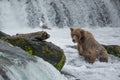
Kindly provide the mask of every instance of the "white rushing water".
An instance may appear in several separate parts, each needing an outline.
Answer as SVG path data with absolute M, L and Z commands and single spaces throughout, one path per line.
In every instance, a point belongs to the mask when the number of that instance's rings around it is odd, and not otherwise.
M 9 76 L 10 80 L 67 80 L 67 78 L 66 78 L 62 75 L 61 75 L 59 71 L 58 71 L 50 64 L 46 62 L 39 58 L 38 57 L 37 63 L 32 62 L 28 62 L 27 66 L 14 66 L 16 65 L 8 67 L 7 68 L 8 72 L 7 70 L 7 75 Z
M 120 9 L 119 7 L 120 1 L 118 0 L 79 0 L 41 0 L 0 0 L 0 27 L 8 27 L 12 28 L 17 27 L 28 27 L 26 26 L 33 27 L 38 27 L 40 22 L 41 21 L 42 21 L 47 25 L 50 27 L 56 26 L 59 27 L 70 26 L 93 27 L 99 26 L 101 27 L 108 26 L 115 27 L 119 27 L 120 23 L 120 17 L 119 12 L 120 14 Z
M 66 57 L 66 61 L 65 65 L 62 70 L 62 71 L 68 79 L 69 80 L 120 80 L 120 60 L 114 56 L 110 55 L 109 56 L 109 61 L 108 63 L 104 63 L 97 61 L 93 64 L 86 63 L 83 58 L 83 57 L 79 56 L 77 51 L 76 49 L 68 48 L 67 45 L 76 45 L 72 43 L 72 41 L 70 35 L 70 31 L 67 27 L 66 29 L 65 26 L 71 26 L 84 27 L 84 29 L 88 30 L 94 34 L 96 40 L 101 43 L 110 45 L 111 44 L 116 45 L 120 45 L 120 15 L 120 1 L 118 0 L 0 0 L 0 30 L 11 35 L 13 35 L 17 33 L 25 33 L 37 31 L 42 31 L 39 27 L 40 20 L 41 21 L 43 21 L 47 26 L 52 28 L 53 29 L 51 30 L 47 30 L 47 31 L 51 36 L 47 41 L 53 42 L 55 44 L 59 46 L 64 50 Z M 44 79 L 40 79 L 43 80 L 52 80 L 49 78 L 53 76 L 48 74 L 44 68 L 45 67 L 44 63 L 42 66 L 39 64 L 42 63 L 41 59 L 38 59 L 38 64 L 31 63 L 30 62 L 26 68 L 22 68 L 13 66 L 9 67 L 8 69 L 16 73 L 15 75 L 10 74 L 13 72 L 8 72 L 8 74 L 11 78 L 13 80 L 19 80 L 14 78 L 18 78 L 21 80 L 27 79 L 30 80 L 39 80 L 39 77 L 41 77 L 37 75 L 40 74 L 42 78 L 44 77 Z M 52 68 L 45 62 L 46 66 L 50 67 L 50 71 L 48 71 L 52 74 L 55 74 L 54 78 L 56 79 L 54 80 L 62 80 L 62 78 L 60 74 L 53 68 Z M 41 66 L 43 72 L 47 77 L 44 76 L 38 72 L 36 72 L 33 70 L 40 71 L 41 71 L 40 65 Z M 62 29 L 57 29 L 52 27 L 65 27 Z M 28 76 L 30 77 L 26 77 L 23 75 L 30 75 Z M 30 71 L 32 67 L 33 71 Z M 36 27 L 34 28 L 29 28 L 31 27 Z M 34 76 L 30 76 L 31 74 Z M 18 73 L 21 75 L 16 74 Z
M 17 57 L 14 61 L 10 60 L 15 63 L 14 65 L 10 65 L 10 63 L 7 64 L 11 66 L 3 65 L 3 70 L 7 71 L 6 72 L 5 75 L 7 76 L 6 78 L 3 74 L 2 76 L 2 69 L 1 71 L 0 80 L 69 80 L 57 70 L 50 64 L 42 59 L 37 57 L 35 58 L 37 58 L 37 62 L 29 61 L 26 60 L 27 63 L 23 62 L 23 64 L 21 60 L 19 60 L 19 55 L 18 58 Z M 5 57 L 5 58 L 6 60 L 3 59 L 5 61 L 1 61 L 2 60 L 1 58 L 0 63 L 1 62 L 5 62 L 6 65 L 7 59 L 8 61 L 9 60 L 11 55 L 8 56 L 7 54 L 6 57 L 5 56 L 5 54 L 6 53 L 0 52 L 0 57 L 3 58 L 4 58 Z M 4 55 L 4 57 L 2 57 L 3 55 Z M 3 64 L 5 64 L 3 63 L 1 63 Z M 0 66 L 1 68 L 1 64 Z

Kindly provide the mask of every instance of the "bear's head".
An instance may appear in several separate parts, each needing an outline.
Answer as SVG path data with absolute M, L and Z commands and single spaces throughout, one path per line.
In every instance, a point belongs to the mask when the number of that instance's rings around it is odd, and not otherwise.
M 74 43 L 80 43 L 84 36 L 84 30 L 79 28 L 75 29 L 74 28 L 70 28 L 72 40 Z

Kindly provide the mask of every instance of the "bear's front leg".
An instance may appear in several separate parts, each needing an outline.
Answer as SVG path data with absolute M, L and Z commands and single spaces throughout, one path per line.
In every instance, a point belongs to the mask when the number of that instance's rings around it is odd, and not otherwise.
M 83 50 L 82 45 L 78 44 L 77 46 L 78 52 L 79 50 L 79 55 L 83 56 Z

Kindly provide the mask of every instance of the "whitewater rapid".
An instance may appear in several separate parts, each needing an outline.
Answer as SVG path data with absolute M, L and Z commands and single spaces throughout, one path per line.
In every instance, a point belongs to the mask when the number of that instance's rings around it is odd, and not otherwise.
M 42 21 L 47 25 L 51 27 L 56 27 L 56 26 L 61 28 L 65 26 L 75 26 L 88 27 L 86 26 L 93 27 L 97 27 L 95 26 L 103 27 L 108 26 L 115 27 L 119 27 L 120 23 L 120 7 L 119 9 L 120 1 L 118 0 L 68 0 L 70 1 L 66 0 L 0 0 L 0 28 L 10 27 L 14 28 L 14 26 L 17 27 L 38 27 L 40 22 L 41 21 Z
M 7 67 L 8 73 L 7 71 L 7 76 L 9 76 L 10 80 L 54 80 L 52 79 L 57 80 L 66 80 L 68 79 L 63 76 L 65 75 L 61 75 L 60 72 L 55 69 L 52 65 L 47 62 L 46 62 L 41 58 L 36 57 L 37 59 L 37 63 L 32 62 L 28 62 L 26 66 L 22 65 L 24 66 L 19 66 L 15 65 Z
M 97 61 L 93 64 L 86 63 L 83 57 L 78 55 L 78 51 L 75 49 L 73 49 L 66 46 L 71 45 L 77 45 L 73 43 L 71 39 L 70 32 L 69 28 L 57 29 L 59 28 L 52 28 L 52 30 L 46 30 L 51 36 L 47 41 L 51 42 L 59 46 L 64 50 L 66 57 L 66 62 L 62 70 L 62 72 L 68 79 L 69 80 L 104 80 L 119 80 L 120 78 L 120 59 L 114 56 L 110 55 L 109 56 L 109 62 L 107 63 L 105 63 Z M 92 32 L 95 37 L 96 40 L 102 44 L 111 45 L 120 45 L 120 28 L 115 28 L 106 27 L 102 28 L 84 28 L 84 29 L 89 31 Z M 16 30 L 11 30 L 7 29 L 3 30 L 5 32 L 11 35 L 13 35 L 17 33 L 26 33 L 31 32 L 40 31 L 43 29 L 37 28 L 24 28 L 20 29 L 20 32 L 16 31 L 17 30 L 19 30 L 17 27 Z
M 120 59 L 114 56 L 110 55 L 109 56 L 109 62 L 107 63 L 97 61 L 93 64 L 86 63 L 83 57 L 81 56 L 79 56 L 78 51 L 75 49 L 69 48 L 66 46 L 71 45 L 77 45 L 73 43 L 71 39 L 70 32 L 69 28 L 65 28 L 63 29 L 54 29 L 51 31 L 47 31 L 51 34 L 51 38 L 47 41 L 49 41 L 53 42 L 59 46 L 64 50 L 66 57 L 66 63 L 62 70 L 63 73 L 65 73 L 69 80 L 104 80 L 102 79 L 107 80 L 120 80 Z M 95 37 L 96 40 L 102 44 L 111 45 L 120 45 L 120 34 L 119 36 L 120 32 L 120 28 L 114 28 L 106 27 L 104 28 L 84 28 L 84 29 L 89 31 L 92 32 Z
M 13 46 L 10 44 L 1 40 L 0 41 L 0 80 L 68 80 L 65 76 L 60 73 L 57 69 L 47 62 L 43 60 L 43 59 L 39 57 L 33 56 L 24 51 L 20 48 L 15 46 Z

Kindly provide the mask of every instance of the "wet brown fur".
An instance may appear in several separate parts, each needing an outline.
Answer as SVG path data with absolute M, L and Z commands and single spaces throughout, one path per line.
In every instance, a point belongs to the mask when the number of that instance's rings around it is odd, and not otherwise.
M 71 35 L 72 39 L 74 35 L 75 36 L 75 40 L 72 40 L 77 43 L 77 48 L 79 52 L 79 55 L 84 56 L 85 60 L 89 62 L 90 63 L 94 63 L 94 62 L 96 59 L 97 58 L 102 62 L 108 62 L 108 54 L 105 48 L 100 44 L 96 41 L 92 34 L 92 33 L 89 32 L 82 29 L 77 28 L 77 29 L 70 28 L 71 32 Z

